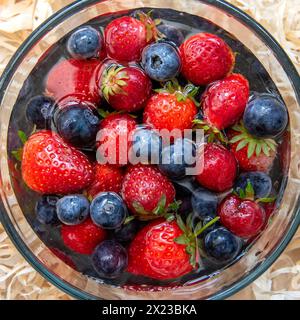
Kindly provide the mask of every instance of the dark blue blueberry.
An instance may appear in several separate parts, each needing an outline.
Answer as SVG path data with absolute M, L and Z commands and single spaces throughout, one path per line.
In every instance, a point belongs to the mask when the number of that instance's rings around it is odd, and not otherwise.
M 85 105 L 81 104 L 75 104 L 63 108 L 58 111 L 55 116 L 55 124 L 58 132 L 63 139 L 77 147 L 86 147 L 94 145 L 99 127 L 100 120 L 95 110 Z
M 256 171 L 254 172 L 248 172 L 240 174 L 235 184 L 234 188 L 238 194 L 240 189 L 241 191 L 241 188 L 244 192 L 249 181 L 250 182 L 254 190 L 255 196 L 257 198 L 262 198 L 267 197 L 270 195 L 272 188 L 272 181 L 269 175 L 265 173 Z
M 196 182 L 194 178 L 190 176 L 189 176 L 179 180 L 174 180 L 172 181 L 178 195 L 183 196 L 191 196 L 193 192 L 199 188 L 199 186 L 198 182 Z
M 175 180 L 184 178 L 185 176 L 189 174 L 187 170 L 188 168 L 192 168 L 195 164 L 196 148 L 195 144 L 189 139 L 176 139 L 173 145 L 167 146 L 162 150 L 160 158 L 159 168 L 161 172 L 170 178 Z
M 257 137 L 266 138 L 273 138 L 277 136 L 284 131 L 288 123 L 288 114 L 286 106 L 276 97 L 271 94 L 259 94 L 261 95 L 256 95 L 249 101 L 247 106 L 245 110 L 243 118 L 244 124 L 249 133 Z
M 178 47 L 184 42 L 184 37 L 181 31 L 175 27 L 170 25 L 165 24 L 161 24 L 157 26 L 157 29 L 162 33 L 164 37 L 163 39 L 169 41 L 173 43 Z
M 56 205 L 59 198 L 60 197 L 48 195 L 43 195 L 38 201 L 35 208 L 36 216 L 38 221 L 42 224 L 57 224 L 59 221 L 57 216 Z
M 88 200 L 85 196 L 79 194 L 77 195 L 71 195 L 65 196 L 58 201 L 56 206 L 57 208 L 57 213 L 59 220 L 63 223 L 67 225 L 76 225 L 82 222 L 88 217 L 89 213 L 89 208 L 90 204 Z
M 213 217 L 217 216 L 216 215 L 218 203 L 218 199 L 216 195 L 212 192 L 204 189 L 198 188 L 192 195 L 191 201 L 194 214 L 198 216 L 202 220 L 208 216 Z
M 171 45 L 167 43 L 162 42 L 160 43 L 155 43 L 148 46 L 144 49 L 142 56 L 142 65 L 147 75 L 152 79 L 158 81 L 166 81 L 172 79 L 177 76 L 180 70 L 181 66 L 181 60 L 176 48 Z
M 132 142 L 133 141 L 132 149 L 133 153 L 132 155 L 135 156 L 139 163 L 148 164 L 158 164 L 159 160 L 159 156 L 162 149 L 162 140 L 160 136 L 159 136 L 157 132 L 151 129 L 143 127 L 141 127 L 134 131 Z
M 97 246 L 92 256 L 92 261 L 94 268 L 101 277 L 108 278 L 115 278 L 119 276 L 124 272 L 127 267 L 128 263 L 128 258 L 127 253 L 125 248 L 117 242 L 113 240 L 104 240 L 101 244 Z
M 92 27 L 88 26 L 84 26 L 75 31 L 69 38 L 67 42 L 67 50 L 72 57 L 78 59 L 86 59 L 94 57 L 100 52 L 102 45 L 102 39 L 101 35 L 97 30 Z
M 120 227 L 114 230 L 114 236 L 117 241 L 122 242 L 129 242 L 133 240 L 139 228 L 139 223 L 137 220 L 133 220 L 125 224 L 124 224 Z
M 205 236 L 204 243 L 204 247 L 207 254 L 214 259 L 220 262 L 228 262 L 234 259 L 239 253 L 241 249 L 242 245 L 242 241 L 226 229 L 224 227 L 220 227 L 210 232 Z
M 210 232 L 214 230 L 219 227 L 220 227 L 220 223 L 218 221 L 216 222 L 202 232 L 200 236 L 203 237 L 204 237 Z M 202 221 L 202 225 L 204 226 L 209 223 L 213 218 L 214 220 L 214 218 L 210 216 L 206 216 Z
M 39 95 L 41 96 L 36 96 L 31 99 L 27 105 L 26 112 L 26 116 L 28 120 L 35 124 L 38 129 L 42 129 L 49 128 L 53 114 L 54 108 L 55 103 L 54 103 L 53 99 L 50 98 L 45 96 Z
M 91 217 L 94 223 L 99 226 L 106 229 L 115 229 L 120 227 L 124 221 L 126 217 L 127 213 L 127 209 L 121 197 L 117 194 L 113 192 L 102 192 L 97 195 L 93 200 L 90 207 L 90 211 Z

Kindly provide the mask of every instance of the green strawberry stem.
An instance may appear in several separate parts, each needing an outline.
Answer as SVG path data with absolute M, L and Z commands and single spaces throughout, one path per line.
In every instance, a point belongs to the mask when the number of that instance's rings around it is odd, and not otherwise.
M 236 151 L 238 151 L 246 147 L 247 147 L 247 157 L 250 158 L 254 155 L 258 156 L 263 152 L 266 156 L 270 156 L 270 151 L 276 152 L 277 143 L 272 139 L 267 139 L 257 138 L 251 135 L 244 126 L 243 122 L 241 120 L 240 124 L 235 125 L 231 128 L 235 131 L 239 132 L 239 134 L 234 136 L 229 142 L 231 143 L 235 143 L 239 142 L 236 148 Z
M 125 221 L 124 221 L 123 225 L 125 225 L 129 223 L 135 219 L 135 217 L 131 215 L 131 216 L 126 217 Z
M 206 224 L 195 233 L 196 238 L 197 237 L 201 234 L 207 229 L 217 222 L 218 220 L 219 222 L 220 218 L 221 217 L 217 216 Z
M 23 148 L 24 145 L 28 139 L 28 138 L 24 131 L 20 130 L 19 129 L 17 133 L 22 145 L 23 146 L 15 150 L 11 151 L 12 156 L 18 161 L 20 161 L 22 160 Z M 35 130 L 35 125 L 34 127 L 34 132 Z
M 204 130 L 205 134 L 208 134 L 208 140 L 207 138 L 208 143 L 211 143 L 215 141 L 216 140 L 227 145 L 228 144 L 228 140 L 226 136 L 218 129 L 214 127 L 213 127 L 204 120 L 196 119 L 193 120 L 194 128 Z

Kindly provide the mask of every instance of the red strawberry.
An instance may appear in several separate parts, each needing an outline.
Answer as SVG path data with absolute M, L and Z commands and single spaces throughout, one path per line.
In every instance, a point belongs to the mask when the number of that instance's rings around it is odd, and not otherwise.
M 189 273 L 193 268 L 190 262 L 190 255 L 186 252 L 187 246 L 184 244 L 177 244 L 175 239 L 183 235 L 183 232 L 178 225 L 176 221 L 168 222 L 163 219 L 157 219 L 139 231 L 135 238 L 131 243 L 128 254 L 128 272 L 135 274 L 149 277 L 160 280 L 174 279 Z
M 152 87 L 152 83 L 150 80 L 142 70 L 136 67 L 122 67 L 114 66 L 106 69 L 102 77 L 101 84 L 102 93 L 109 104 L 116 110 L 123 110 L 129 112 L 134 112 L 143 108 L 151 93 Z
M 65 253 L 58 249 L 53 247 L 54 248 L 49 248 L 54 255 L 56 256 L 65 263 L 72 268 L 76 270 L 76 266 L 72 259 L 67 255 Z
M 40 193 L 55 194 L 65 194 L 78 192 L 87 187 L 91 182 L 93 178 L 93 173 L 91 164 L 85 155 L 66 143 L 54 132 L 43 130 L 32 135 L 24 145 L 22 160 L 22 173 L 23 179 L 28 186 L 35 191 Z
M 239 121 L 244 112 L 249 96 L 249 84 L 246 78 L 239 74 L 231 74 L 225 78 L 216 82 L 209 86 L 202 97 L 202 104 L 204 119 L 212 126 L 220 130 L 222 130 L 234 124 Z
M 193 120 L 198 112 L 195 104 L 192 98 L 182 90 L 179 91 L 175 90 L 171 90 L 170 92 L 165 92 L 165 90 L 161 90 L 164 91 L 154 95 L 153 95 L 148 102 L 145 108 L 143 118 L 144 123 L 145 123 L 156 129 L 160 130 L 165 129 L 171 131 L 174 129 L 178 129 L 182 131 L 185 129 L 191 129 L 193 125 Z
M 96 195 L 101 192 L 108 191 L 117 192 L 115 193 L 120 193 L 123 179 L 123 172 L 119 167 L 107 164 L 102 164 L 96 163 L 94 167 L 95 176 L 93 181 L 87 190 L 88 194 L 92 197 Z
M 78 253 L 83 254 L 88 254 L 86 255 L 92 254 L 97 245 L 101 243 L 106 237 L 106 231 L 103 229 L 95 225 L 89 217 L 82 223 L 78 225 L 62 225 L 61 232 L 62 239 L 65 245 L 72 250 Z
M 212 82 L 223 78 L 233 69 L 235 58 L 229 46 L 222 39 L 215 35 L 207 33 L 200 33 L 191 37 L 180 46 L 180 53 L 182 61 L 182 72 L 186 79 L 197 85 L 206 85 Z
M 128 162 L 128 152 L 131 146 L 130 137 L 131 132 L 135 129 L 137 124 L 135 120 L 130 116 L 126 114 L 110 114 L 103 120 L 100 125 L 100 129 L 99 133 L 97 137 L 98 148 L 97 152 L 98 156 L 104 157 L 109 164 L 126 165 Z
M 203 153 L 204 159 L 203 169 L 200 174 L 196 176 L 197 181 L 204 187 L 212 190 L 217 192 L 221 192 L 225 191 L 229 189 L 233 186 L 236 176 L 237 172 L 237 164 L 234 156 L 231 152 L 221 145 L 213 143 L 207 143 L 204 147 L 204 155 Z
M 118 61 L 123 62 L 138 61 L 141 57 L 141 53 L 145 46 L 153 40 L 155 35 L 153 33 L 153 26 L 151 22 L 149 25 L 150 18 L 142 22 L 132 17 L 127 16 L 123 16 L 114 20 L 107 25 L 104 32 L 105 36 L 105 40 L 106 50 L 109 57 Z
M 230 148 L 238 162 L 239 168 L 243 171 L 257 171 L 268 172 L 271 168 L 275 158 L 276 154 L 277 145 L 275 141 L 271 139 L 263 139 L 255 138 L 249 134 L 243 125 L 235 125 L 227 134 L 230 139 Z
M 223 200 L 218 209 L 218 214 L 219 214 L 221 223 L 233 233 L 238 236 L 244 238 L 249 238 L 254 236 L 258 234 L 262 229 L 265 223 L 266 216 L 263 208 L 259 204 L 252 200 L 245 199 L 241 199 L 235 195 L 230 195 Z
M 156 167 L 145 165 L 137 165 L 129 168 L 125 176 L 123 181 L 121 194 L 126 204 L 131 212 L 137 215 L 144 220 L 154 218 L 161 214 L 164 214 L 170 204 L 174 201 L 175 195 L 175 190 L 171 182 L 164 176 L 160 172 Z
M 99 104 L 101 96 L 100 95 L 100 91 L 97 85 L 97 72 L 101 65 L 101 62 L 97 60 L 83 60 L 69 59 L 67 60 L 63 60 L 57 63 L 49 72 L 46 81 L 46 91 L 58 101 L 60 101 L 64 103 L 74 99 L 81 102 L 90 102 L 94 104 Z

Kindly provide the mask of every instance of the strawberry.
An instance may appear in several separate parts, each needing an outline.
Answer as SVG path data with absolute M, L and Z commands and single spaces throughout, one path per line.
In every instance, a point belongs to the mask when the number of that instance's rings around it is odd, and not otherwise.
M 178 129 L 182 131 L 185 129 L 191 129 L 193 125 L 193 120 L 198 112 L 193 97 L 197 92 L 199 88 L 188 86 L 183 89 L 176 83 L 171 84 L 169 81 L 164 89 L 159 89 L 157 94 L 153 95 L 148 102 L 145 108 L 143 118 L 144 122 L 154 128 L 160 130 L 164 129 L 171 131 L 174 129 Z
M 132 117 L 126 114 L 114 114 L 114 113 L 107 116 L 100 124 L 100 130 L 98 134 L 97 139 L 98 148 L 97 153 L 98 157 L 101 157 L 101 160 L 106 160 L 108 164 L 126 165 L 128 162 L 128 152 L 131 146 L 131 142 L 130 140 L 131 134 L 136 127 L 137 123 Z
M 142 50 L 146 47 L 146 45 L 153 41 L 155 36 L 154 31 L 156 29 L 153 21 L 149 17 L 144 19 L 144 17 L 141 21 L 132 17 L 125 16 L 115 19 L 107 25 L 104 31 L 105 39 L 106 51 L 109 57 L 118 61 L 123 62 L 139 61 L 141 57 Z
M 129 248 L 128 257 L 128 269 L 127 271 L 136 275 L 141 275 L 160 280 L 164 280 L 177 278 L 191 272 L 193 268 L 190 261 L 190 256 L 186 251 L 187 245 L 183 244 L 179 244 L 174 241 L 184 234 L 178 225 L 176 221 L 169 222 L 163 219 L 157 219 L 139 231 Z
M 258 199 L 254 202 L 255 196 L 255 192 L 251 183 L 248 181 L 247 185 L 245 190 L 239 190 L 239 194 L 235 193 L 228 196 L 222 201 L 218 208 L 218 214 L 220 218 L 221 223 L 233 233 L 238 236 L 246 239 L 251 238 L 255 236 L 262 230 L 265 225 L 266 221 L 266 214 L 264 208 L 258 203 L 261 202 L 264 204 L 271 202 L 274 202 L 274 198 L 264 198 Z
M 233 186 L 236 176 L 237 172 L 237 165 L 236 160 L 232 152 L 228 150 L 223 146 L 219 144 L 213 143 L 208 143 L 204 145 L 204 160 L 203 169 L 200 174 L 196 176 L 197 181 L 204 187 L 217 192 L 221 192 L 225 191 L 229 189 Z
M 72 268 L 72 269 L 76 270 L 76 266 L 72 259 L 67 255 L 65 253 L 58 249 L 53 247 L 54 248 L 49 248 L 51 252 L 66 264 Z
M 22 164 L 22 173 L 23 179 L 28 186 L 33 190 L 40 193 L 53 194 L 65 194 L 78 192 L 87 187 L 91 182 L 93 178 L 93 173 L 91 164 L 85 155 L 66 143 L 54 132 L 44 130 L 33 134 L 26 142 L 23 149 Z
M 94 171 L 95 173 L 93 182 L 90 185 L 87 190 L 88 195 L 92 197 L 96 195 L 101 192 L 108 191 L 120 193 L 123 179 L 123 172 L 119 167 L 107 164 L 102 164 L 96 163 L 94 166 Z
M 65 246 L 78 253 L 83 254 L 90 255 L 94 250 L 97 246 L 99 244 L 106 238 L 106 231 L 103 229 L 95 225 L 89 217 L 83 223 L 76 225 L 63 225 L 61 229 L 61 236 Z
M 180 54 L 182 62 L 182 72 L 185 78 L 196 85 L 206 85 L 210 83 L 223 78 L 233 69 L 235 58 L 230 47 L 222 39 L 215 35 L 207 33 L 199 33 L 186 40 L 180 47 Z
M 51 69 L 47 76 L 46 83 L 46 92 L 62 104 L 69 101 L 75 100 L 79 102 L 89 102 L 95 104 L 100 104 L 100 91 L 97 85 L 97 76 L 98 70 L 101 66 L 101 62 L 95 59 L 87 60 L 68 59 L 60 61 Z
M 254 137 L 250 135 L 241 122 L 241 124 L 233 126 L 231 130 L 229 130 L 227 134 L 230 139 L 230 149 L 234 154 L 239 164 L 239 168 L 243 171 L 257 171 L 268 172 L 272 166 L 273 163 L 276 156 L 277 145 L 275 141 L 271 139 L 254 138 Z
M 175 195 L 175 189 L 171 182 L 164 176 L 160 172 L 157 168 L 149 165 L 136 165 L 130 167 L 125 175 L 122 186 L 121 194 L 127 206 L 131 212 L 139 217 L 140 219 L 145 220 L 151 219 L 161 215 L 165 214 L 169 206 L 174 201 Z
M 126 67 L 114 66 L 105 70 L 102 77 L 101 86 L 102 93 L 109 104 L 116 110 L 123 110 L 129 112 L 134 112 L 143 108 L 151 93 L 152 87 L 152 83 L 150 80 L 142 70 L 136 67 Z
M 232 74 L 223 79 L 215 82 L 207 88 L 202 97 L 202 106 L 204 117 L 208 124 L 220 130 L 222 130 L 234 124 L 239 121 L 243 114 L 249 97 L 249 84 L 246 78 L 239 74 Z

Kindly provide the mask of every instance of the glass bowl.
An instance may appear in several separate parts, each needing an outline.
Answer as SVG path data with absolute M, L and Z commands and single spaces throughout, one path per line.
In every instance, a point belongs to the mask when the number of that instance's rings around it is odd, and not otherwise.
M 288 57 L 271 35 L 256 22 L 244 13 L 226 2 L 214 0 L 191 0 L 187 1 L 175 0 L 125 0 L 116 0 L 98 1 L 88 0 L 73 3 L 50 18 L 34 31 L 18 50 L 6 68 L 0 81 L 0 100 L 1 104 L 0 123 L 0 140 L 1 195 L 0 212 L 1 222 L 15 245 L 28 262 L 49 281 L 65 292 L 77 298 L 88 299 L 225 299 L 249 284 L 270 267 L 291 240 L 298 227 L 300 219 L 299 206 L 300 180 L 300 155 L 298 151 L 300 139 L 300 80 L 297 72 Z M 277 200 L 277 209 L 271 223 L 262 234 L 235 263 L 207 278 L 191 281 L 181 286 L 157 287 L 136 286 L 131 288 L 119 287 L 103 283 L 74 270 L 57 257 L 36 234 L 24 214 L 27 209 L 28 197 L 17 188 L 20 179 L 14 175 L 8 152 L 15 139 L 9 136 L 12 128 L 22 121 L 22 115 L 15 119 L 11 117 L 15 103 L 29 74 L 48 49 L 70 31 L 98 16 L 114 12 L 134 9 L 142 7 L 157 8 L 167 8 L 196 15 L 206 19 L 223 29 L 237 39 L 252 52 L 265 68 L 276 86 L 288 108 L 290 119 L 290 143 L 284 152 L 284 177 L 281 187 L 280 196 Z

